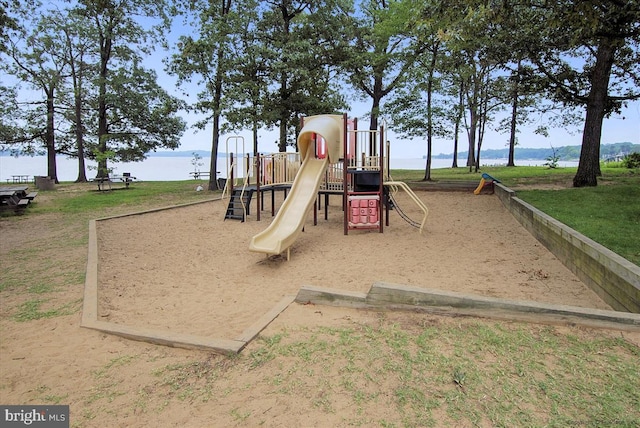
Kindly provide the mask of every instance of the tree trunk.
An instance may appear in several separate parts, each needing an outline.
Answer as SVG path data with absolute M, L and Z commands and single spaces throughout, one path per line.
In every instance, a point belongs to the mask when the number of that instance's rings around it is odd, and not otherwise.
M 211 152 L 211 158 L 209 168 L 209 173 L 208 190 L 212 191 L 219 190 L 217 175 L 217 161 L 219 149 L 220 137 L 220 130 L 221 102 L 223 94 L 224 64 L 226 43 L 220 43 L 217 48 L 215 53 L 216 57 L 216 74 L 214 80 L 213 106 L 213 122 Z M 229 14 L 231 4 L 231 0 L 222 0 L 220 13 L 223 17 Z
M 467 165 L 469 168 L 469 172 L 472 172 L 475 165 L 476 133 L 478 124 L 479 106 L 479 96 L 478 92 L 479 90 L 477 82 L 473 82 L 471 90 L 472 90 L 471 98 L 469 98 L 469 94 L 467 89 L 467 107 L 469 111 L 469 125 L 467 130 L 468 138 L 468 152 Z
M 459 132 L 459 123 L 457 120 L 455 124 L 454 136 L 453 155 L 452 164 L 452 168 L 456 168 L 458 167 L 457 156 L 458 146 L 459 140 L 458 142 Z
M 285 111 L 283 110 L 280 120 L 279 130 L 279 134 L 278 151 L 281 152 L 286 152 L 287 144 L 287 128 L 288 118 Z
M 280 113 L 279 124 L 279 133 L 278 152 L 286 152 L 287 146 L 287 130 L 290 111 L 290 96 L 288 88 L 288 72 L 287 67 L 288 59 L 287 55 L 283 55 L 283 66 L 279 76 L 280 81 L 279 96 L 280 105 L 279 108 Z M 290 39 L 291 27 L 291 21 L 295 15 L 288 12 L 287 7 L 291 5 L 286 2 L 282 2 L 279 6 L 281 10 L 283 20 L 284 46 L 288 45 Z
M 477 155 L 475 161 L 475 173 L 479 172 L 480 168 L 480 163 L 481 149 L 484 137 L 487 120 L 488 120 L 487 115 L 488 108 L 487 107 L 489 97 L 486 92 L 486 88 L 488 88 L 488 74 L 487 76 L 487 83 L 483 84 L 482 94 L 478 117 L 478 137 L 476 141 L 477 149 Z
M 435 45 L 429 66 L 429 73 L 427 83 L 427 156 L 425 170 L 425 175 L 422 181 L 431 181 L 431 176 L 432 150 L 433 128 L 432 96 L 434 75 L 436 64 L 438 50 L 438 46 Z
M 455 122 L 454 139 L 453 155 L 452 168 L 458 168 L 458 160 L 457 162 L 458 155 L 459 131 L 460 125 L 464 111 L 464 81 L 461 80 L 459 90 L 459 104 L 457 109 L 457 113 Z
M 55 89 L 52 83 L 47 90 L 47 103 L 46 101 L 47 109 L 46 139 L 47 155 L 47 164 L 48 176 L 56 181 L 54 183 L 58 183 L 57 175 L 56 156 L 55 142 L 54 125 L 54 93 Z
M 74 96 L 75 102 L 74 110 L 75 120 L 75 126 L 76 142 L 78 161 L 78 174 L 76 182 L 87 182 L 84 146 L 84 128 L 82 120 L 82 106 L 81 91 L 79 87 L 76 87 Z
M 474 166 L 476 162 L 475 159 L 476 137 L 477 121 L 477 112 L 475 108 L 470 108 L 470 127 L 468 131 L 468 138 L 469 142 L 468 153 L 467 165 L 469 168 L 469 172 L 472 172 Z
M 105 154 L 108 149 L 108 128 L 107 119 L 106 86 L 108 70 L 108 64 L 110 59 L 112 46 L 112 40 L 109 35 L 100 34 L 100 60 L 98 98 L 98 147 L 97 149 L 100 154 Z M 97 177 L 107 177 L 109 174 L 107 160 L 106 156 L 100 156 L 98 160 L 98 166 Z
M 225 55 L 223 44 L 217 48 L 217 67 L 214 85 L 213 104 L 213 124 L 212 135 L 211 158 L 209 169 L 210 175 L 209 174 L 208 190 L 212 191 L 219 190 L 217 178 L 217 160 L 219 148 L 220 128 L 221 103 L 223 87 L 223 67 L 222 63 Z
M 370 124 L 369 128 L 372 132 L 378 129 L 378 117 L 380 109 L 380 104 L 383 97 L 383 83 L 381 75 L 380 76 L 378 72 L 374 77 L 374 82 L 372 94 L 372 106 L 370 114 Z M 371 132 L 369 142 L 369 154 L 373 156 L 377 151 L 377 145 L 373 134 Z
M 259 129 L 257 121 L 253 121 L 252 125 L 252 129 L 253 149 L 253 155 L 256 156 L 258 152 L 258 137 Z
M 577 172 L 573 180 L 573 187 L 597 186 L 597 177 L 600 173 L 599 160 L 602 125 L 606 111 L 609 81 L 615 54 L 617 48 L 612 40 L 603 38 L 598 46 L 595 65 L 591 77 L 591 89 L 587 99 L 585 124 L 583 134 L 580 158 Z
M 512 107 L 510 129 L 509 151 L 508 156 L 508 160 L 507 167 L 515 167 L 515 156 L 516 134 L 517 118 L 519 98 L 519 86 L 521 70 L 521 63 L 519 60 L 517 72 L 515 78 L 513 82 L 512 103 Z
M 431 91 L 431 79 L 428 83 L 427 98 L 427 155 L 425 167 L 425 174 L 422 181 L 431 181 L 431 175 L 430 177 L 432 158 L 432 124 L 431 101 L 432 96 Z
M 287 131 L 289 116 L 289 109 L 284 106 L 289 104 L 289 99 L 287 77 L 287 73 L 283 70 L 280 77 L 280 100 L 281 106 L 279 106 L 279 133 L 278 152 L 286 152 L 287 146 Z
M 107 141 L 108 139 L 108 135 L 106 111 L 106 84 L 103 77 L 100 82 L 98 108 L 98 152 L 102 154 L 106 153 L 108 149 Z M 98 160 L 98 168 L 96 177 L 108 177 L 108 166 L 106 157 L 100 157 Z
M 217 161 L 219 146 L 219 115 L 214 115 L 213 124 L 212 136 L 211 151 L 211 158 L 209 167 L 210 175 L 209 174 L 208 190 L 212 191 L 219 190 L 217 178 Z

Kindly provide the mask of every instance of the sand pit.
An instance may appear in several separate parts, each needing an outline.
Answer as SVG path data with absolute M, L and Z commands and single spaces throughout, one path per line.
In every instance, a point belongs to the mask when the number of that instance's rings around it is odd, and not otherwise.
M 290 262 L 284 256 L 270 257 L 247 250 L 251 237 L 266 228 L 271 220 L 270 209 L 262 212 L 262 222 L 255 221 L 255 205 L 247 222 L 223 221 L 226 200 L 101 221 L 97 225 L 99 260 L 98 283 L 99 291 L 98 318 L 104 321 L 165 331 L 220 338 L 235 338 L 277 304 L 284 296 L 296 294 L 303 284 L 366 293 L 374 282 L 379 281 L 504 298 L 604 309 L 611 309 L 580 281 L 516 221 L 495 196 L 437 192 L 418 192 L 430 211 L 423 235 L 392 211 L 389 225 L 382 234 L 375 231 L 351 231 L 346 237 L 343 233 L 341 202 L 340 197 L 332 197 L 327 222 L 319 212 L 318 226 L 314 226 L 312 213 L 308 215 L 304 232 L 292 248 Z M 411 218 L 421 218 L 418 208 L 402 193 L 397 201 Z

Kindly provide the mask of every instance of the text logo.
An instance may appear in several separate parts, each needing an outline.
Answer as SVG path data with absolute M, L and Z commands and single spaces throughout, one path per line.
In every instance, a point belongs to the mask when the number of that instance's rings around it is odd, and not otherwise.
M 69 405 L 0 405 L 0 427 L 5 427 L 9 428 L 16 427 L 57 428 L 69 428 Z

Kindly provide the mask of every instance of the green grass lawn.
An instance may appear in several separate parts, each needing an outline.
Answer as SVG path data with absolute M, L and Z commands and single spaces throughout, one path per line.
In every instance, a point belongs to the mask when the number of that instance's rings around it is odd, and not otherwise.
M 635 264 L 640 266 L 640 187 L 639 183 L 631 184 L 618 183 L 610 186 L 599 186 L 595 188 L 576 188 L 561 190 L 537 190 L 517 191 L 518 197 L 538 208 L 554 218 L 615 252 Z
M 197 185 L 207 186 L 204 181 L 189 180 L 191 181 L 143 182 L 136 182 L 126 189 L 122 186 L 114 185 L 114 191 L 98 191 L 96 185 L 92 183 L 61 183 L 55 191 L 40 192 L 38 196 L 56 196 L 45 204 L 39 204 L 37 197 L 33 206 L 28 208 L 28 212 L 40 213 L 53 212 L 61 212 L 69 214 L 76 214 L 91 211 L 109 210 L 111 208 L 131 207 L 131 211 L 137 211 L 149 205 L 164 204 L 170 206 L 212 198 L 211 192 L 194 192 Z

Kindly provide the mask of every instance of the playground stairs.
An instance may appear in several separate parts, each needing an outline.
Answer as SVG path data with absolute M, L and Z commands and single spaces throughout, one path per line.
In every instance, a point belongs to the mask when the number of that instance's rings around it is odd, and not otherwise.
M 229 203 L 225 215 L 225 219 L 235 219 L 244 222 L 246 217 L 249 213 L 249 208 L 253 193 L 253 189 L 234 188 L 230 196 Z

